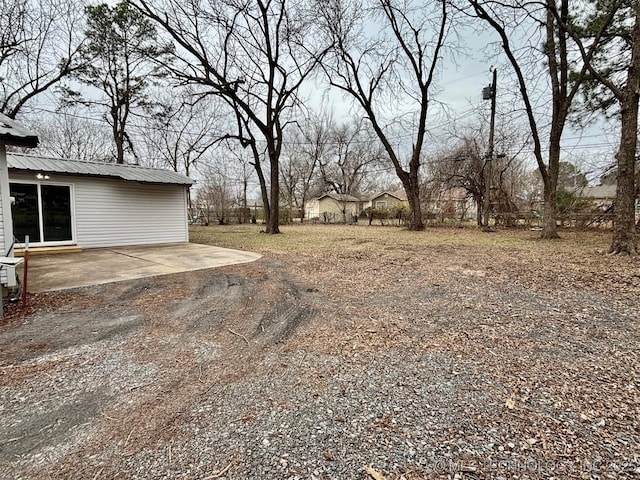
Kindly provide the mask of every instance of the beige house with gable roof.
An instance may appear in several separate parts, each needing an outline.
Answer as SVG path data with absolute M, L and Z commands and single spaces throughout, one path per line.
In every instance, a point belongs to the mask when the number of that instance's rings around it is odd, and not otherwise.
M 373 196 L 366 206 L 379 210 L 390 210 L 401 204 L 408 208 L 408 202 L 405 190 L 399 190 L 395 191 L 384 191 Z
M 305 216 L 309 221 L 313 221 L 325 223 L 351 223 L 357 220 L 358 215 L 362 212 L 364 202 L 360 199 L 351 195 L 330 193 L 316 198 L 310 201 L 305 204 Z

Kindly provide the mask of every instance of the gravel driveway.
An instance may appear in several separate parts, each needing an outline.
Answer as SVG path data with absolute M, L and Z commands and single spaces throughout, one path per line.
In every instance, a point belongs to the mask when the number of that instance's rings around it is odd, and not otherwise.
M 527 258 L 526 252 L 501 251 L 503 256 L 489 258 L 483 248 L 435 246 L 363 248 L 356 238 L 347 250 L 312 254 L 313 258 L 265 251 L 262 259 L 250 264 L 110 284 L 39 296 L 32 313 L 2 326 L 0 333 L 0 477 L 18 479 L 77 478 L 100 479 L 459 479 L 639 478 L 640 472 L 640 350 L 637 261 L 592 255 L 576 260 L 560 273 L 552 268 L 559 258 Z

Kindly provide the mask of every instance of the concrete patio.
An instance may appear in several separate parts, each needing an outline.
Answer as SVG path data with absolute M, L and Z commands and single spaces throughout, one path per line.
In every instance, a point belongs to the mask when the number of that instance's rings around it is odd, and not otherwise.
M 139 246 L 90 249 L 76 253 L 67 253 L 30 256 L 28 270 L 28 292 L 33 293 L 61 290 L 146 277 L 212 268 L 255 261 L 261 257 L 259 254 L 200 244 L 186 243 L 158 246 Z M 18 270 L 21 279 L 24 278 L 22 265 Z

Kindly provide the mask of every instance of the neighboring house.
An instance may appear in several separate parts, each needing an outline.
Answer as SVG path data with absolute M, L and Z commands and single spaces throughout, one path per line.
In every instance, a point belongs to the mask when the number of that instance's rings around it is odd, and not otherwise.
M 7 157 L 13 221 L 12 235 L 21 246 L 28 234 L 31 246 L 75 246 L 86 248 L 188 242 L 187 192 L 193 181 L 189 178 L 173 171 L 110 163 L 86 162 L 10 153 Z
M 428 199 L 427 204 L 427 213 L 435 217 L 456 219 L 463 220 L 476 218 L 477 214 L 477 207 L 473 199 L 468 196 L 466 190 L 460 187 L 456 187 L 440 191 L 437 195 Z
M 616 197 L 616 192 L 617 190 L 616 185 L 602 185 L 598 186 L 588 186 L 577 189 L 576 193 L 579 197 L 591 199 L 600 210 L 606 210 L 613 206 L 613 203 Z M 640 196 L 636 198 L 635 209 L 636 220 L 640 220 Z
M 305 217 L 311 221 L 316 220 L 324 223 L 351 222 L 359 215 L 363 208 L 363 203 L 361 199 L 350 195 L 342 194 L 334 194 L 325 194 L 310 201 L 305 204 Z
M 400 204 L 408 208 L 408 203 L 406 193 L 402 190 L 392 192 L 386 191 L 373 195 L 367 205 L 367 206 L 378 210 L 390 210 Z
M 603 185 L 599 186 L 587 186 L 579 188 L 574 192 L 580 197 L 590 199 L 599 207 L 605 209 L 610 207 L 615 199 L 616 195 L 616 185 Z

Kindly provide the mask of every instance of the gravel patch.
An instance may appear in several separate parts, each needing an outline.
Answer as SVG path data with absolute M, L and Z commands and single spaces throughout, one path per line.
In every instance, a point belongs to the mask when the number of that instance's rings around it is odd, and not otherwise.
M 0 477 L 20 479 L 74 478 L 109 479 L 456 479 L 631 479 L 640 477 L 640 309 L 633 275 L 607 257 L 567 263 L 570 273 L 553 273 L 554 258 L 544 260 L 519 250 L 518 259 L 486 256 L 473 249 L 447 246 L 434 257 L 435 247 L 361 250 L 369 245 L 356 235 L 340 240 L 355 252 L 313 252 L 307 261 L 299 255 L 271 254 L 252 264 L 89 288 L 40 298 L 42 309 L 0 329 L 0 345 L 5 353 L 0 368 Z

